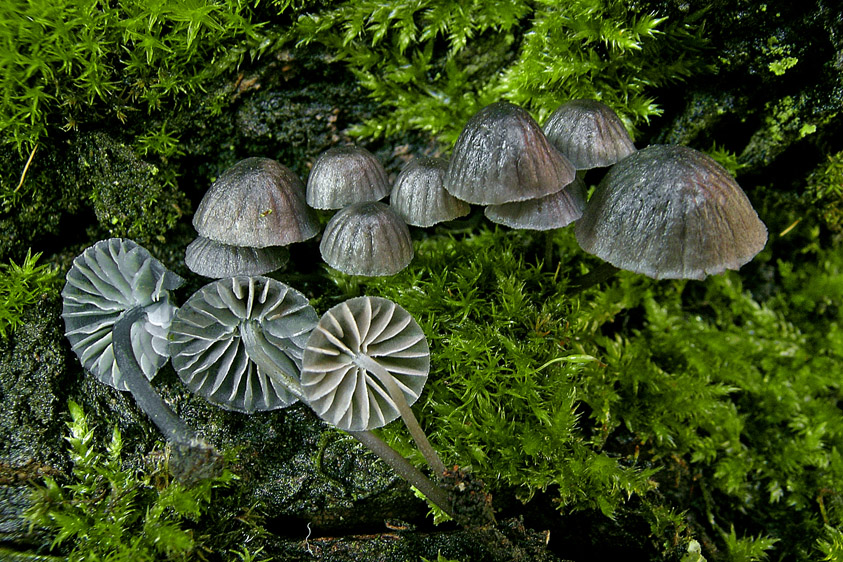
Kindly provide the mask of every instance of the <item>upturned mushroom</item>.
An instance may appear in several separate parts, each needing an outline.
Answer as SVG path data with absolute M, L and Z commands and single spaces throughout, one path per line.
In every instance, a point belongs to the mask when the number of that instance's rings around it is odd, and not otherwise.
M 269 278 L 240 276 L 209 283 L 192 295 L 176 314 L 171 327 L 170 344 L 173 364 L 186 387 L 223 409 L 249 413 L 287 407 L 302 397 L 299 382 L 302 355 L 305 343 L 318 319 L 317 314 L 304 295 L 281 282 Z
M 498 102 L 483 108 L 468 121 L 455 144 L 444 184 L 445 190 L 460 200 L 473 204 L 494 205 L 543 197 L 559 191 L 574 180 L 575 168 L 547 139 L 539 126 L 526 110 L 507 102 Z
M 609 166 L 632 154 L 636 149 L 627 131 L 618 115 L 608 106 L 596 100 L 574 99 L 560 105 L 548 119 L 543 129 L 548 140 L 573 163 L 577 170 L 585 170 L 593 168 Z
M 412 260 L 414 252 L 408 227 L 400 217 L 388 206 L 379 202 L 366 202 L 353 204 L 334 215 L 325 227 L 320 246 L 321 255 L 325 262 L 332 267 L 348 275 L 379 276 L 393 275 L 404 269 Z
M 634 153 L 613 166 L 600 183 L 575 228 L 576 237 L 582 248 L 618 268 L 644 274 L 657 279 L 670 278 L 703 279 L 708 275 L 739 268 L 753 258 L 766 244 L 767 230 L 744 193 L 729 173 L 709 156 L 688 147 L 668 145 L 653 145 Z
M 379 201 L 389 193 L 389 180 L 383 165 L 366 149 L 356 146 L 339 146 L 330 148 L 319 155 L 311 170 L 307 181 L 306 196 L 307 204 L 316 209 L 340 209 L 356 203 Z
M 222 174 L 212 185 L 201 201 L 193 218 L 193 224 L 200 237 L 187 248 L 185 262 L 192 271 L 201 275 L 218 278 L 240 275 L 256 275 L 275 270 L 286 262 L 288 252 L 282 247 L 311 238 L 319 232 L 319 225 L 305 201 L 305 188 L 301 181 L 293 172 L 276 161 L 266 158 L 248 158 L 238 162 Z
M 320 417 L 361 441 L 447 513 L 454 515 L 446 493 L 423 475 L 370 431 L 401 417 L 430 467 L 439 479 L 445 473 L 445 467 L 422 430 L 410 407 L 418 398 L 427 379 L 429 368 L 429 349 L 423 331 L 408 312 L 390 300 L 376 297 L 357 297 L 341 303 L 325 313 L 308 339 L 302 361 L 301 387 L 308 403 Z
M 216 451 L 174 413 L 155 391 L 149 382 L 168 359 L 168 331 L 177 307 L 172 304 L 170 292 L 184 283 L 180 277 L 168 270 L 145 249 L 130 240 L 115 238 L 96 243 L 75 259 L 66 277 L 66 284 L 63 290 L 63 314 L 67 336 L 82 365 L 99 380 L 119 390 L 131 392 L 137 404 L 150 418 L 173 447 L 178 462 L 170 467 L 178 477 L 196 478 L 196 471 L 204 472 L 213 471 L 220 460 Z

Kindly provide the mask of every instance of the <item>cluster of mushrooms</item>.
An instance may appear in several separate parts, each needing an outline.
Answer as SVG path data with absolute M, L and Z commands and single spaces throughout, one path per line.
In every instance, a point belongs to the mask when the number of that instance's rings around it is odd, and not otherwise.
M 382 164 L 369 151 L 357 146 L 334 147 L 319 155 L 304 186 L 292 171 L 268 158 L 249 158 L 234 165 L 214 183 L 198 207 L 193 223 L 200 236 L 186 250 L 186 264 L 196 273 L 214 278 L 261 274 L 278 269 L 287 259 L 286 245 L 314 237 L 320 229 L 311 209 L 338 210 L 321 235 L 320 251 L 325 263 L 347 274 L 369 276 L 393 275 L 408 265 L 414 254 L 408 226 L 427 227 L 467 215 L 471 205 L 482 205 L 487 219 L 514 228 L 550 231 L 576 222 L 575 233 L 580 246 L 613 266 L 652 277 L 698 279 L 744 265 L 765 246 L 768 231 L 731 175 L 711 158 L 691 148 L 672 145 L 653 145 L 638 151 L 616 113 L 602 102 L 574 99 L 558 107 L 542 129 L 524 109 L 506 102 L 493 103 L 469 119 L 454 147 L 450 161 L 428 157 L 412 160 L 401 172 L 391 187 Z M 587 169 L 611 166 L 587 203 L 583 177 Z M 379 202 L 389 194 L 389 205 Z
M 401 416 L 438 481 L 446 470 L 409 408 L 421 394 L 429 372 L 429 349 L 424 333 L 407 311 L 389 300 L 363 296 L 343 302 L 319 317 L 304 294 L 263 274 L 279 269 L 288 259 L 288 245 L 315 237 L 320 229 L 313 209 L 338 210 L 323 232 L 319 251 L 330 266 L 352 275 L 392 275 L 409 265 L 414 252 L 407 224 L 424 228 L 466 215 L 472 205 L 483 205 L 488 219 L 517 229 L 552 230 L 573 223 L 580 246 L 616 267 L 658 278 L 698 278 L 742 266 L 763 248 L 768 233 L 742 191 L 728 173 L 708 156 L 687 147 L 656 145 L 637 151 L 616 113 L 598 101 L 575 100 L 562 105 L 541 129 L 525 110 L 505 102 L 489 105 L 470 119 L 456 143 L 450 161 L 424 157 L 408 163 L 391 188 L 384 168 L 370 152 L 358 147 L 335 147 L 319 155 L 305 186 L 291 170 L 268 158 L 248 158 L 237 163 L 214 182 L 197 209 L 192 223 L 200 236 L 186 248 L 185 262 L 192 271 L 214 279 L 177 307 L 170 293 L 184 282 L 134 241 L 116 238 L 99 242 L 75 259 L 63 291 L 65 332 L 84 367 L 99 380 L 119 390 L 129 390 L 183 459 L 181 472 L 192 474 L 219 461 L 215 450 L 173 413 L 148 382 L 169 359 L 187 388 L 219 407 L 249 414 L 283 408 L 300 401 L 310 406 L 321 418 L 359 439 L 449 515 L 457 518 L 452 497 L 371 432 Z M 612 166 L 587 203 L 583 175 L 589 168 Z M 389 194 L 390 205 L 379 202 Z
M 187 388 L 219 407 L 248 414 L 282 408 L 302 400 L 323 419 L 357 438 L 449 515 L 457 517 L 448 494 L 371 431 L 401 417 L 438 480 L 446 470 L 410 409 L 421 393 L 428 376 L 430 356 L 425 334 L 408 312 L 388 299 L 364 296 L 345 301 L 319 316 L 303 294 L 279 281 L 259 275 L 240 275 L 216 280 L 196 291 L 180 308 L 174 304 L 171 292 L 185 281 L 168 269 L 145 249 L 129 239 L 114 238 L 97 242 L 74 260 L 62 293 L 66 334 L 85 369 L 101 381 L 117 389 L 130 391 L 139 407 L 153 420 L 175 452 L 171 469 L 181 480 L 192 481 L 216 471 L 220 455 L 163 402 L 149 382 L 168 359 Z

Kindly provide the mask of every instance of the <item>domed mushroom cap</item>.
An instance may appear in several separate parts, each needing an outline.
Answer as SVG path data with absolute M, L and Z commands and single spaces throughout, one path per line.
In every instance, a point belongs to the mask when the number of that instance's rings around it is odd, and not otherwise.
M 429 373 L 429 348 L 422 329 L 405 309 L 387 299 L 365 296 L 348 300 L 334 307 L 324 314 L 308 340 L 303 359 L 301 383 L 310 405 L 318 415 L 330 423 L 346 431 L 363 431 L 383 426 L 400 416 L 398 409 L 381 379 L 360 364 L 359 357 L 366 356 L 388 372 L 410 405 L 414 403 L 421 393 Z
M 470 207 L 467 203 L 456 198 L 444 190 L 444 178 L 449 164 L 441 159 L 424 157 L 409 162 L 399 174 L 390 194 L 390 205 L 407 224 L 420 227 L 429 227 L 439 223 L 467 215 L 470 211 Z
M 319 155 L 308 177 L 306 195 L 308 205 L 317 209 L 340 209 L 352 204 L 362 202 L 377 201 L 384 198 L 389 192 L 390 187 L 388 177 L 383 166 L 374 155 L 364 148 L 355 146 L 340 146 L 330 148 Z
M 565 103 L 558 107 L 549 118 L 544 127 L 544 132 L 550 142 L 571 161 L 578 170 L 609 166 L 637 151 L 628 133 L 619 117 L 611 108 L 596 100 L 577 99 Z
M 578 242 L 583 249 L 620 268 L 656 278 L 678 278 L 703 279 L 706 275 L 720 273 L 727 269 L 738 269 L 763 249 L 767 239 L 767 231 L 744 193 L 728 172 L 707 155 L 685 146 L 654 145 L 633 154 L 612 167 L 594 193 L 575 229 Z
M 517 229 L 548 230 L 565 227 L 581 217 L 585 203 L 585 185 L 582 179 L 576 178 L 573 182 L 558 192 L 538 199 L 487 206 L 484 210 L 485 215 L 493 222 Z
M 409 264 L 413 256 L 413 246 L 408 227 L 398 215 L 385 204 L 377 202 L 356 203 L 337 213 L 326 226 L 320 245 L 320 252 L 325 262 L 332 267 L 346 274 L 369 276 L 384 276 L 396 274 Z
M 474 204 L 487 205 L 534 199 L 557 192 L 574 179 L 575 173 L 573 165 L 549 143 L 539 126 L 524 109 L 506 102 L 498 102 L 485 107 L 471 118 L 462 131 L 455 145 L 444 184 L 446 190 L 459 199 Z
M 201 201 L 193 218 L 193 225 L 199 235 L 223 244 L 261 248 L 269 246 L 282 246 L 309 239 L 318 233 L 319 225 L 305 201 L 304 186 L 301 181 L 291 170 L 271 159 L 258 157 L 243 159 L 224 172 L 212 185 Z
M 272 367 L 297 380 L 299 376 L 302 356 L 306 341 L 319 318 L 304 295 L 282 283 L 269 278 L 240 276 L 210 283 L 192 295 L 176 315 L 171 328 L 170 343 L 173 365 L 186 386 L 212 403 L 226 409 L 249 413 L 286 407 L 297 400 L 280 378 L 270 373 L 250 358 L 248 344 L 255 344 L 261 355 L 271 361 Z
M 177 308 L 171 301 L 170 291 L 183 284 L 183 279 L 169 270 L 145 249 L 129 239 L 112 238 L 98 242 L 76 258 L 66 277 L 66 284 L 62 292 L 63 302 L 63 316 L 67 336 L 82 365 L 99 380 L 121 391 L 128 390 L 115 360 L 112 339 L 114 325 L 125 311 L 141 306 L 146 314 L 131 326 L 132 349 L 142 371 L 151 380 L 169 357 L 167 337 L 171 321 Z
M 190 270 L 202 276 L 214 278 L 222 278 L 240 275 L 261 275 L 278 269 L 289 260 L 289 252 L 284 246 L 269 246 L 265 248 L 257 248 L 226 245 L 200 236 L 187 246 L 185 254 L 185 263 Z

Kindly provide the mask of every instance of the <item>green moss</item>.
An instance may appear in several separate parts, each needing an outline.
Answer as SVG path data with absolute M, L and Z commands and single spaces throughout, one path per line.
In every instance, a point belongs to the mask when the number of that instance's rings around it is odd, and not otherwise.
M 199 482 L 189 489 L 169 480 L 162 466 L 139 470 L 124 467 L 122 463 L 123 444 L 120 432 L 115 428 L 105 452 L 100 452 L 95 446 L 94 434 L 81 407 L 71 400 L 68 442 L 73 466 L 71 482 L 61 484 L 50 476 L 45 477 L 43 485 L 36 485 L 32 492 L 32 505 L 25 514 L 31 524 L 45 528 L 55 534 L 50 549 L 63 551 L 69 561 L 107 560 L 114 561 L 162 561 L 194 559 L 200 549 L 200 539 L 190 531 L 190 522 L 197 521 L 208 508 L 213 490 L 231 482 L 234 476 L 227 471 L 220 477 Z
M 19 265 L 10 260 L 9 264 L 0 264 L 0 337 L 5 338 L 18 326 L 26 309 L 32 306 L 46 293 L 56 290 L 60 286 L 57 269 L 48 264 L 36 265 L 41 255 L 37 253 L 33 255 L 28 250 L 23 262 Z
M 828 156 L 827 161 L 822 164 L 808 176 L 806 194 L 809 204 L 818 205 L 824 222 L 833 232 L 841 232 L 843 228 L 843 151 Z
M 154 112 L 167 103 L 187 104 L 209 78 L 249 56 L 255 56 L 269 45 L 258 26 L 251 23 L 251 5 L 243 0 L 202 0 L 186 3 L 128 0 L 105 2 L 101 0 L 9 0 L 0 6 L 0 58 L 4 74 L 0 107 L 0 143 L 14 145 L 20 153 L 26 153 L 54 128 L 74 129 L 81 123 L 102 120 L 126 121 L 128 114 L 137 111 Z
M 661 112 L 647 92 L 652 88 L 687 77 L 704 67 L 697 53 L 703 44 L 695 14 L 682 22 L 670 22 L 651 14 L 639 13 L 624 3 L 595 0 L 575 0 L 562 4 L 486 1 L 464 5 L 442 0 L 413 2 L 368 0 L 342 3 L 334 9 L 302 15 L 292 33 L 299 43 L 321 42 L 339 60 L 344 60 L 383 110 L 353 131 L 358 135 L 376 137 L 400 134 L 408 130 L 422 130 L 437 136 L 445 143 L 452 143 L 467 119 L 485 105 L 503 98 L 529 108 L 542 120 L 563 101 L 572 98 L 597 98 L 615 108 L 630 128 Z
M 843 306 L 843 256 L 825 251 L 816 268 L 779 268 L 787 292 L 761 303 L 743 289 L 738 273 L 714 276 L 704 282 L 656 281 L 624 272 L 602 291 L 570 292 L 567 280 L 587 266 L 568 231 L 553 236 L 559 268 L 542 264 L 544 237 L 523 232 L 485 229 L 461 240 L 436 235 L 420 240 L 412 267 L 390 279 L 364 280 L 331 273 L 340 290 L 389 297 L 408 309 L 421 324 L 432 346 L 431 380 L 416 409 L 444 460 L 467 466 L 496 490 L 528 501 L 537 493 L 550 493 L 561 512 L 596 511 L 613 518 L 634 516 L 647 522 L 653 546 L 663 553 L 686 552 L 694 536 L 718 537 L 718 559 L 760 560 L 764 553 L 807 560 L 832 538 L 824 524 L 838 529 L 840 512 L 820 509 L 817 498 L 824 497 L 826 506 L 841 501 L 843 426 L 839 365 L 843 363 L 843 333 L 840 323 Z M 384 431 L 405 454 L 419 456 L 404 445 L 399 426 Z

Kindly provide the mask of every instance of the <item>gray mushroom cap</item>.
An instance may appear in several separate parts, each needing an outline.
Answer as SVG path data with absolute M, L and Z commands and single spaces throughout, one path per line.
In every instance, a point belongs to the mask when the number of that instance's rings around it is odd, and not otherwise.
M 276 161 L 266 158 L 248 158 L 238 162 L 222 174 L 212 185 L 201 201 L 193 218 L 193 225 L 199 235 L 223 244 L 259 248 L 270 246 L 283 246 L 309 239 L 318 233 L 319 227 L 312 210 L 307 207 L 305 200 L 304 186 L 299 178 L 290 170 Z
M 485 107 L 470 119 L 461 133 L 455 145 L 444 184 L 445 189 L 454 196 L 469 203 L 482 205 L 499 204 L 538 198 L 557 192 L 574 179 L 575 170 L 572 164 L 550 144 L 539 126 L 524 109 L 506 102 L 498 102 Z
M 378 201 L 388 194 L 390 189 L 388 177 L 383 166 L 374 155 L 364 148 L 356 146 L 340 146 L 330 148 L 319 155 L 308 177 L 306 192 L 307 204 L 316 209 L 340 209 L 352 204 L 361 202 Z
M 658 278 L 702 279 L 707 275 L 740 268 L 762 250 L 767 240 L 767 231 L 745 194 L 726 170 L 707 155 L 683 146 L 653 145 L 633 154 L 612 167 L 599 185 L 575 227 L 576 238 L 582 248 L 619 268 Z
M 128 390 L 115 360 L 112 339 L 112 329 L 123 313 L 136 307 L 142 307 L 145 313 L 131 328 L 132 349 L 143 374 L 151 380 L 169 357 L 167 335 L 177 307 L 172 303 L 170 291 L 182 285 L 183 279 L 169 270 L 143 247 L 128 239 L 114 238 L 98 242 L 76 257 L 67 275 L 63 292 L 63 316 L 67 336 L 82 365 L 99 380 L 121 391 Z
M 379 276 L 393 275 L 406 267 L 413 258 L 413 246 L 408 227 L 398 215 L 385 204 L 378 202 L 365 202 L 351 205 L 336 214 L 326 226 L 320 245 L 320 252 L 325 262 L 333 268 L 350 275 Z
M 171 328 L 170 345 L 173 365 L 186 386 L 212 403 L 226 409 L 249 413 L 286 407 L 298 400 L 285 381 L 287 377 L 298 380 L 304 346 L 319 317 L 304 295 L 283 283 L 261 276 L 239 276 L 210 283 L 192 295 L 176 315 Z M 254 345 L 261 358 L 256 362 L 250 355 L 250 345 Z M 258 364 L 264 359 L 269 362 L 268 369 Z
M 558 107 L 549 118 L 544 127 L 544 132 L 550 142 L 571 161 L 578 170 L 609 166 L 619 161 L 636 151 L 634 144 L 618 115 L 608 106 L 596 100 L 577 99 L 565 103 Z
M 467 215 L 470 211 L 470 207 L 467 203 L 456 198 L 444 190 L 444 179 L 448 166 L 447 161 L 437 158 L 422 157 L 408 163 L 399 174 L 390 194 L 390 205 L 407 224 L 420 227 L 429 227 L 441 222 L 452 220 Z
M 399 417 L 398 408 L 380 378 L 361 365 L 360 357 L 365 356 L 375 362 L 389 373 L 410 405 L 416 401 L 421 393 L 428 376 L 430 355 L 427 341 L 421 328 L 406 310 L 389 300 L 377 297 L 358 297 L 337 305 L 324 314 L 308 340 L 303 357 L 301 384 L 310 405 L 321 418 L 345 431 L 363 431 L 383 426 Z
M 278 269 L 288 262 L 289 252 L 284 246 L 270 246 L 263 248 L 257 248 L 226 245 L 201 236 L 188 245 L 185 252 L 185 263 L 190 270 L 202 276 L 214 278 L 222 278 L 240 275 L 261 275 Z
M 507 226 L 511 228 L 537 230 L 541 231 L 555 229 L 564 227 L 580 218 L 585 205 L 585 184 L 578 176 L 573 182 L 560 191 L 538 199 L 487 206 L 484 210 L 485 215 L 493 222 Z

